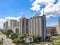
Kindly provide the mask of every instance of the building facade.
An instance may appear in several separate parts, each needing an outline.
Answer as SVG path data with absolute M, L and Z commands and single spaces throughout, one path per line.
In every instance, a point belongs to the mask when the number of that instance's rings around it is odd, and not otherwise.
M 12 29 L 16 27 L 17 25 L 17 20 L 8 20 L 8 25 L 9 29 Z
M 28 19 L 24 17 L 21 17 L 19 20 L 19 33 L 22 34 L 28 34 Z
M 57 30 L 57 34 L 60 34 L 60 19 L 58 19 L 58 23 Z
M 46 27 L 46 32 L 47 36 L 55 36 L 57 33 L 56 27 Z
M 17 20 L 10 19 L 12 20 L 7 20 L 4 24 L 4 30 L 6 30 L 11 29 L 15 34 L 15 30 L 17 26 Z
M 6 22 L 8 21 L 4 22 L 3 26 L 4 28 L 4 30 L 8 30 L 8 22 Z
M 28 25 L 29 30 L 29 35 L 38 35 L 43 38 L 41 39 L 44 40 L 46 39 L 46 19 L 45 15 L 41 16 L 37 15 L 33 17 L 32 16 L 29 20 L 29 24 L 28 22 L 29 26 Z

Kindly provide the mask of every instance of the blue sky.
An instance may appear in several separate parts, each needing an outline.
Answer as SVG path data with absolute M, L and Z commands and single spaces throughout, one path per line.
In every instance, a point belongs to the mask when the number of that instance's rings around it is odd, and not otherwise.
M 22 16 L 21 12 L 23 12 L 25 16 L 28 16 L 26 17 L 32 16 L 33 13 L 34 12 L 30 10 L 31 4 L 31 3 L 33 3 L 28 0 L 23 1 L 25 0 L 0 0 L 0 18 L 4 18 L 8 16 L 19 17 L 17 16 Z M 28 14 L 29 13 L 31 14 Z
M 60 0 L 52 0 L 54 1 L 50 0 L 52 1 L 48 0 L 49 1 L 45 0 L 45 3 L 44 0 L 40 1 L 41 0 L 0 0 L 0 20 L 3 20 L 8 17 L 15 17 L 15 18 L 20 16 L 24 16 L 29 18 L 36 14 L 43 12 L 42 11 L 42 9 L 44 9 L 46 13 L 45 14 L 47 18 L 47 25 L 55 25 L 59 22 L 57 22 L 60 17 L 60 13 L 56 13 L 59 12 L 60 12 L 59 5 L 60 7 L 59 3 L 60 5 Z M 0 21 L 0 26 L 2 23 L 2 21 Z M 56 5 L 56 9 L 55 7 Z M 48 9 L 48 7 L 49 7 L 49 8 Z

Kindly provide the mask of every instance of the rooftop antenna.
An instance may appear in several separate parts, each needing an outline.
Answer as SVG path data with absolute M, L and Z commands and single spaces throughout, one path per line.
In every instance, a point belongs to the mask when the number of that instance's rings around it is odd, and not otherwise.
M 43 10 L 43 16 L 44 14 L 44 8 Z
M 45 16 L 44 12 L 44 8 L 43 11 L 43 16 Z

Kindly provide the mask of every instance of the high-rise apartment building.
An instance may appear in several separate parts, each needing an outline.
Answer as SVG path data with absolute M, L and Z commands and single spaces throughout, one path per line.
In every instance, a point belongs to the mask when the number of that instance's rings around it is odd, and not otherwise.
M 28 34 L 28 19 L 24 18 L 26 17 L 21 17 L 19 20 L 19 33 L 22 34 Z
M 39 35 L 39 36 L 43 38 L 41 39 L 45 41 L 46 37 L 46 19 L 45 15 L 41 16 L 37 15 L 35 16 L 34 16 L 29 19 L 29 24 L 28 22 L 29 26 L 28 27 L 29 31 L 29 35 Z
M 58 19 L 58 24 L 57 29 L 57 33 L 60 34 L 60 19 Z
M 41 16 L 37 15 L 35 16 L 34 16 L 29 19 L 25 18 L 26 17 L 21 17 L 17 23 L 17 20 L 10 20 L 6 21 L 9 23 L 7 23 L 8 25 L 8 29 L 12 29 L 14 33 L 15 32 L 22 34 L 26 34 L 33 35 L 37 35 L 43 38 L 41 39 L 45 41 L 46 37 L 46 16 L 45 15 Z M 4 27 L 5 27 L 5 26 L 4 25 Z

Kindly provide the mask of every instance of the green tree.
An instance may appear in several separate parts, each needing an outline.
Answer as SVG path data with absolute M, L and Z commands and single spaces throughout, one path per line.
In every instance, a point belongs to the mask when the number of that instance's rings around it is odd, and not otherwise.
M 38 42 L 41 41 L 41 37 L 38 35 L 32 35 L 33 37 L 34 42 Z
M 14 32 L 10 29 L 6 31 L 6 34 L 9 38 L 9 35 L 13 33 Z
M 19 44 L 20 43 L 20 39 L 16 38 L 13 40 L 14 43 Z
M 14 33 L 12 34 L 11 35 L 11 39 L 13 40 L 18 38 L 18 34 Z

